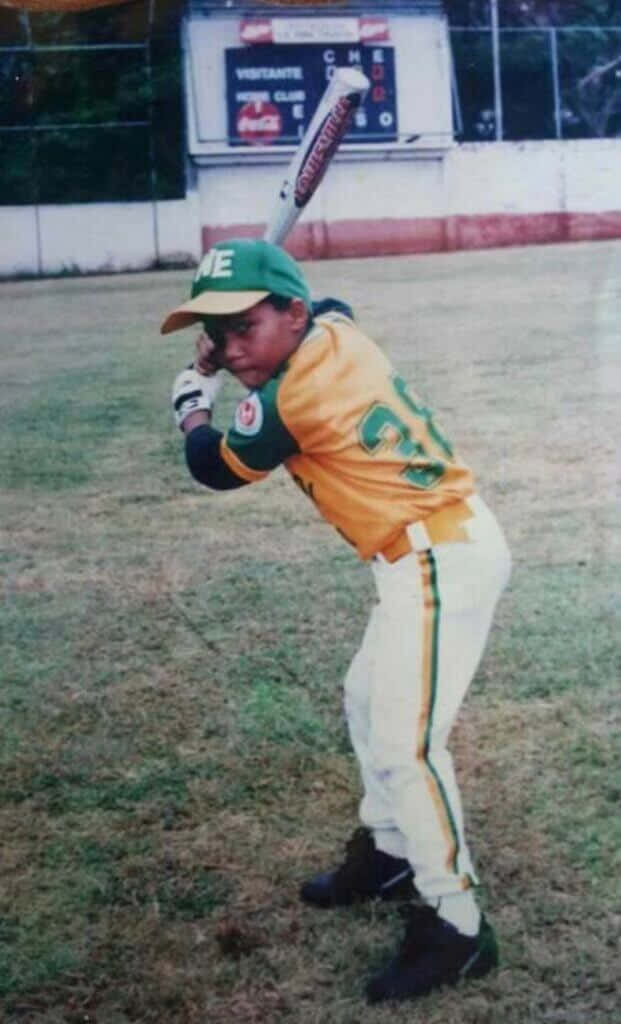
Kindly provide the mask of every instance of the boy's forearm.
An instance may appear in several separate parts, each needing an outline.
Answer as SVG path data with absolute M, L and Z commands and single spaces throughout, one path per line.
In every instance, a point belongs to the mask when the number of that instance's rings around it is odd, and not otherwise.
M 226 490 L 241 487 L 248 482 L 235 474 L 221 457 L 220 450 L 221 432 L 212 427 L 209 422 L 209 414 L 200 410 L 189 415 L 184 422 L 183 429 L 186 436 L 185 449 L 187 465 L 194 479 L 208 487 L 217 490 Z
M 210 424 L 211 422 L 211 413 L 205 410 L 197 410 L 197 411 L 187 416 L 182 425 L 182 431 L 187 436 L 192 430 L 201 425 Z

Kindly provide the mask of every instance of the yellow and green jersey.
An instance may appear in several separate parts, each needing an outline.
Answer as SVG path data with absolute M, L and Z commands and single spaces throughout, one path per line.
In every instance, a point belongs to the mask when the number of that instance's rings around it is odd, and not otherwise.
M 431 413 L 397 373 L 379 347 L 346 317 L 332 312 L 320 318 L 278 374 L 238 405 L 234 425 L 220 441 L 220 456 L 233 473 L 248 483 L 260 480 L 281 463 L 318 508 L 319 512 L 354 546 L 363 560 L 386 548 L 408 526 L 474 493 L 472 472 L 455 455 L 450 444 L 435 425 Z

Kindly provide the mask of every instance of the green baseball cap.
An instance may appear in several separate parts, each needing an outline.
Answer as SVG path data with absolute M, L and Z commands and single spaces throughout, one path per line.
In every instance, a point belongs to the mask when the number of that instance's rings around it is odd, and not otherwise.
M 166 334 L 186 327 L 201 320 L 205 316 L 228 315 L 246 310 L 273 293 L 288 298 L 300 298 L 311 310 L 311 295 L 302 271 L 294 259 L 283 248 L 259 239 L 233 239 L 217 243 L 203 256 L 193 281 L 190 300 L 173 310 L 162 323 L 161 333 Z

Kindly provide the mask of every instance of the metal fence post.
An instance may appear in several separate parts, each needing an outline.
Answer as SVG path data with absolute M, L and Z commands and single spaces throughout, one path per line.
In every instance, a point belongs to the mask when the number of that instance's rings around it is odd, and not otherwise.
M 157 200 L 157 174 L 155 154 L 154 123 L 154 106 L 152 60 L 152 41 L 155 9 L 155 0 L 149 0 L 148 13 L 148 26 L 149 32 L 148 43 L 145 49 L 145 64 L 149 94 L 148 148 L 151 198 L 152 223 L 154 246 L 155 267 L 160 266 L 161 256 Z
M 500 42 L 498 0 L 491 0 L 490 9 L 492 40 L 494 89 L 495 135 L 497 141 L 501 141 L 503 137 L 503 115 L 501 71 Z
M 555 27 L 549 27 L 549 34 L 551 65 L 553 88 L 554 108 L 555 130 L 557 139 L 562 139 L 562 127 L 561 104 L 559 72 L 558 61 L 558 50 L 557 31 Z
M 29 131 L 29 139 L 33 163 L 33 177 L 32 181 L 33 189 L 33 209 L 35 225 L 36 255 L 37 264 L 36 269 L 37 276 L 41 277 L 43 273 L 43 247 L 40 208 L 40 177 L 39 142 L 36 132 Z M 29 12 L 25 10 L 23 23 L 26 30 L 26 40 L 28 51 L 32 56 L 33 50 L 32 26 Z
M 462 136 L 464 131 L 464 126 L 458 82 L 454 58 L 452 38 L 449 31 L 448 38 L 452 101 L 453 105 L 454 125 L 458 136 Z

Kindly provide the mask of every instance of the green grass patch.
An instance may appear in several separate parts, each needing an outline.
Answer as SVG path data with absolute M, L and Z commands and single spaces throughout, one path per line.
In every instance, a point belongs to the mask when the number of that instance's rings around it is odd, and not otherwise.
M 556 698 L 576 688 L 586 688 L 596 691 L 621 677 L 621 649 L 618 642 L 621 616 L 617 598 L 618 564 L 588 565 L 576 563 L 567 565 L 519 565 L 514 568 L 510 594 L 504 599 L 510 607 L 506 611 L 506 624 L 495 634 L 489 660 L 484 667 L 485 682 L 483 686 L 488 692 L 503 693 L 510 685 L 513 698 L 527 701 L 536 698 Z
M 602 244 L 309 265 L 316 295 L 339 291 L 431 406 L 461 455 L 475 467 L 483 494 L 498 513 L 514 556 L 514 571 L 453 741 L 483 903 L 499 931 L 502 969 L 478 983 L 430 996 L 417 1007 L 368 1008 L 363 983 L 398 941 L 400 923 L 384 905 L 320 916 L 298 902 L 298 885 L 312 872 L 335 863 L 356 820 L 359 783 L 342 716 L 342 680 L 375 598 L 371 575 L 281 471 L 235 494 L 212 495 L 190 480 L 168 406 L 171 380 L 192 355 L 192 333 L 158 337 L 159 318 L 187 289 L 187 273 L 0 284 L 6 323 L 0 396 L 0 472 L 2 476 L 0 756 L 0 1017 L 9 1024 L 203 1024 L 380 1024 L 497 1024 L 611 1024 L 618 1016 L 619 738 L 619 541 L 614 442 L 619 432 L 619 244 Z M 215 414 L 217 425 L 226 427 L 240 389 L 228 383 Z M 31 314 L 27 340 L 21 323 L 25 301 Z

